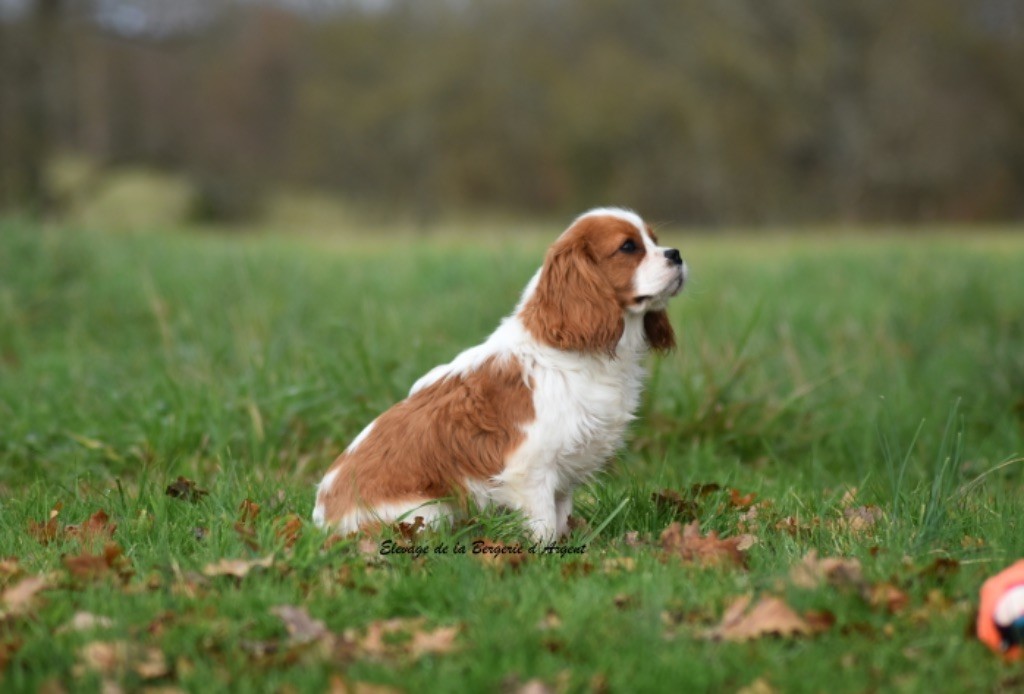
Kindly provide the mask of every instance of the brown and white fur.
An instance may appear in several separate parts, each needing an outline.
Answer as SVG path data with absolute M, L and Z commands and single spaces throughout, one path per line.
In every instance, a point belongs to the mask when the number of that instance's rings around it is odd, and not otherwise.
M 688 271 L 677 250 L 659 246 L 653 232 L 635 212 L 603 207 L 583 214 L 550 246 L 543 265 L 527 285 L 516 308 L 484 343 L 462 352 L 451 363 L 434 368 L 414 384 L 408 397 L 373 420 L 335 461 L 318 486 L 313 522 L 341 533 L 420 516 L 429 524 L 458 513 L 468 497 L 481 506 L 494 504 L 522 511 L 532 536 L 549 541 L 566 533 L 575 487 L 596 473 L 621 445 L 639 401 L 644 373 L 642 363 L 649 350 L 665 351 L 674 347 L 674 334 L 665 311 L 667 301 L 681 291 Z

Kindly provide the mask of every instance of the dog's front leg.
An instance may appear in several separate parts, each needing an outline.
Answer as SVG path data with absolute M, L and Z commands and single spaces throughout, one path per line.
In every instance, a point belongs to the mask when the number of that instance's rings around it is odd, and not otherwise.
M 559 538 L 564 537 L 569 534 L 569 516 L 571 515 L 573 507 L 573 495 L 571 491 L 561 491 L 556 493 L 555 498 L 555 503 L 557 527 L 557 535 Z

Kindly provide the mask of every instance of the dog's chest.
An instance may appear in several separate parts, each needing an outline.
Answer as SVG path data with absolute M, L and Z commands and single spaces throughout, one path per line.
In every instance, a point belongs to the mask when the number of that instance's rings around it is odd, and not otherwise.
M 549 452 L 561 478 L 568 482 L 576 482 L 589 476 L 603 465 L 622 444 L 629 424 L 638 405 L 643 381 L 643 371 L 639 364 L 618 360 L 594 358 L 575 364 L 570 368 L 538 368 L 533 375 L 535 388 L 534 401 L 537 419 L 530 431 Z

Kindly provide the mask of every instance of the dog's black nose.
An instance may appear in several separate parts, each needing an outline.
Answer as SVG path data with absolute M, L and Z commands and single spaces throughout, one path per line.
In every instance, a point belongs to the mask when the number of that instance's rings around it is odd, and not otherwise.
M 668 249 L 663 252 L 665 256 L 673 265 L 682 265 L 683 262 L 680 253 L 677 249 Z

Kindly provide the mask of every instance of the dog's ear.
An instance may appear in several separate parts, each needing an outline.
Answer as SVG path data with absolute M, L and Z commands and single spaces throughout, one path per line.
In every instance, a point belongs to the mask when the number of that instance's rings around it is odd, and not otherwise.
M 563 350 L 613 353 L 624 331 L 623 313 L 611 284 L 600 272 L 589 248 L 582 239 L 569 237 L 556 243 L 549 251 L 534 292 L 522 310 L 522 320 L 527 328 L 537 339 Z
M 676 344 L 674 331 L 665 310 L 648 311 L 644 316 L 644 332 L 647 341 L 652 350 L 659 352 L 666 352 L 674 348 Z

